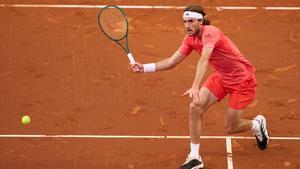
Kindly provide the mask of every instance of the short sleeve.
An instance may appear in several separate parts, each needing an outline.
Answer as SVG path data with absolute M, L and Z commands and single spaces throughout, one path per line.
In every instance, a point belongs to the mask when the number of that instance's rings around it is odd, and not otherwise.
M 178 50 L 180 53 L 186 55 L 186 56 L 190 54 L 193 50 L 192 42 L 192 38 L 188 36 L 185 36 L 185 37 L 181 45 Z
M 220 33 L 218 29 L 216 28 L 213 28 L 205 30 L 202 36 L 202 40 L 203 46 L 215 47 L 216 43 L 220 40 Z

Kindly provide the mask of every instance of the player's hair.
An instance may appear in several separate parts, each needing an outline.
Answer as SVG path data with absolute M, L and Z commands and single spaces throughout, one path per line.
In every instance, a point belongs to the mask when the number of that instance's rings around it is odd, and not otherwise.
M 191 5 L 186 6 L 184 10 L 185 13 L 185 11 L 189 11 L 196 12 L 202 14 L 204 18 L 203 21 L 203 25 L 210 25 L 211 23 L 211 22 L 208 18 L 207 20 L 206 13 L 207 12 L 205 12 L 203 7 L 199 5 L 193 4 L 189 4 Z

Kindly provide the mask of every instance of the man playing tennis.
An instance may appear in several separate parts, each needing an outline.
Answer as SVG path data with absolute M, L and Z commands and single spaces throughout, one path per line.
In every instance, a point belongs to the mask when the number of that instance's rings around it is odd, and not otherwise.
M 183 94 L 188 95 L 193 99 L 190 105 L 190 120 L 189 122 L 191 142 L 190 147 L 191 149 L 186 161 L 179 169 L 203 169 L 204 165 L 199 154 L 201 130 L 202 126 L 202 117 L 204 113 L 211 106 L 222 99 L 229 93 L 229 99 L 225 123 L 225 131 L 230 134 L 238 133 L 252 130 L 255 135 L 258 147 L 262 150 L 266 149 L 267 145 L 269 141 L 269 137 L 266 126 L 266 119 L 261 115 L 256 116 L 253 120 L 246 120 L 239 117 L 247 105 L 255 98 L 256 90 L 256 79 L 254 75 L 255 69 L 249 61 L 242 54 L 231 40 L 222 33 L 219 29 L 214 26 L 210 25 L 210 21 L 206 18 L 206 14 L 201 6 L 197 5 L 189 5 L 184 9 L 183 18 L 185 28 L 187 32 L 182 44 L 176 52 L 170 57 L 155 63 L 142 64 L 137 62 L 129 65 L 133 72 L 151 72 L 167 70 L 173 68 L 188 56 L 194 49 L 201 55 L 198 63 L 194 80 L 192 87 Z M 203 84 L 200 88 L 200 84 L 207 69 L 209 63 L 214 71 Z

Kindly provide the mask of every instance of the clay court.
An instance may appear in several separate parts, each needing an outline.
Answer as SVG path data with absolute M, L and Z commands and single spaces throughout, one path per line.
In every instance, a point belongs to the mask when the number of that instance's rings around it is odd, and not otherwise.
M 129 20 L 129 46 L 136 60 L 143 63 L 158 61 L 171 55 L 177 50 L 185 34 L 182 19 L 182 9 L 187 3 L 179 0 L 153 1 L 135 1 L 55 0 L 0 0 L 0 109 L 1 117 L 0 140 L 0 169 L 117 169 L 174 169 L 179 167 L 184 161 L 189 149 L 188 115 L 190 98 L 181 96 L 192 84 L 199 55 L 195 52 L 174 69 L 169 71 L 145 74 L 134 74 L 128 68 L 128 60 L 125 54 L 120 48 L 101 33 L 97 21 L 97 16 L 101 7 L 95 6 L 111 4 L 136 6 L 132 8 L 124 8 Z M 268 121 L 268 128 L 271 138 L 268 150 L 260 151 L 251 132 L 237 135 L 227 135 L 224 131 L 224 115 L 227 103 L 227 99 L 217 104 L 205 114 L 203 138 L 201 142 L 201 154 L 207 169 L 300 169 L 300 65 L 300 2 L 296 0 L 237 2 L 232 0 L 218 1 L 203 1 L 212 24 L 220 28 L 239 48 L 257 69 L 256 74 L 258 82 L 257 99 L 246 110 L 242 117 L 251 119 L 258 114 L 264 114 Z M 20 119 L 25 115 L 31 116 L 31 124 L 23 126 Z M 142 6 L 166 6 L 174 8 L 136 8 Z M 224 8 L 233 7 L 249 7 L 244 9 Z M 289 8 L 265 8 L 267 7 L 291 7 Z

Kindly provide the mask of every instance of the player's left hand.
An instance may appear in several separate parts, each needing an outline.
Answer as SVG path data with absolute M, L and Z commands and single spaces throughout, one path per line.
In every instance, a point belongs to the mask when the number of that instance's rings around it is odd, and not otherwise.
M 194 100 L 192 101 L 196 103 L 200 102 L 200 92 L 198 88 L 193 88 L 193 87 L 189 89 L 183 94 L 183 96 L 188 95 L 190 95 L 188 96 Z

